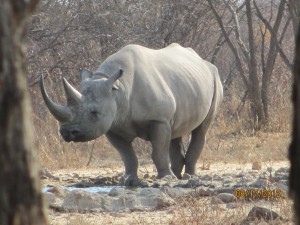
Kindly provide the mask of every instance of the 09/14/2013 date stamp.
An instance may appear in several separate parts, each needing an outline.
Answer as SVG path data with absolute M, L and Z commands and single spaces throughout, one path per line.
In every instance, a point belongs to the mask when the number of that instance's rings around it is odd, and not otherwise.
M 234 195 L 238 198 L 255 198 L 266 199 L 270 199 L 272 198 L 277 199 L 282 198 L 284 194 L 282 190 L 280 189 L 273 189 L 275 190 L 267 189 L 237 189 L 234 191 Z

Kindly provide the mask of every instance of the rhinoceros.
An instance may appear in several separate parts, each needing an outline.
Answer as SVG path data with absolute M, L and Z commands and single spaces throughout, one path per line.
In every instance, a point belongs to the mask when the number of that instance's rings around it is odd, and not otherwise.
M 184 166 L 186 174 L 194 175 L 196 163 L 204 146 L 206 133 L 217 112 L 223 96 L 223 90 L 217 68 L 212 64 L 204 60 L 191 48 L 185 48 L 175 43 L 162 49 L 156 50 L 137 45 L 127 45 L 106 59 L 94 73 L 87 70 L 81 70 L 81 83 L 78 91 L 63 77 L 63 81 L 67 102 L 67 106 L 60 105 L 51 100 L 45 90 L 43 76 L 40 80 L 41 92 L 46 105 L 55 118 L 60 122 L 60 133 L 65 141 L 82 142 L 93 140 L 104 134 L 110 142 L 118 151 L 125 165 L 125 185 L 138 185 L 141 181 L 138 177 L 138 159 L 132 146 L 133 140 L 137 137 L 151 142 L 152 148 L 152 158 L 157 170 L 157 178 L 162 178 L 168 175 L 181 179 Z M 182 136 L 191 133 L 190 143 L 186 152 L 184 150 Z

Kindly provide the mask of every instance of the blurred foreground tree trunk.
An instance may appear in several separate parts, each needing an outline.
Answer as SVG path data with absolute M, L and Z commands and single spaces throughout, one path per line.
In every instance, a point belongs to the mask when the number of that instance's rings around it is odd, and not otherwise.
M 47 220 L 45 215 L 37 167 L 34 161 L 33 151 L 34 147 L 32 122 L 29 95 L 26 89 L 26 67 L 24 61 L 25 52 L 23 48 L 28 18 L 38 3 L 38 0 L 0 0 L 0 36 L 1 40 L 0 45 L 0 224 L 7 225 L 40 225 L 47 224 Z
M 300 181 L 299 177 L 300 169 L 300 26 L 298 26 L 298 36 L 296 41 L 296 45 L 294 65 L 294 80 L 293 93 L 292 97 L 294 113 L 293 118 L 293 125 L 292 140 L 289 151 L 289 157 L 291 164 L 290 174 L 289 181 L 290 195 L 294 200 L 294 204 L 296 220 L 296 224 L 300 224 Z

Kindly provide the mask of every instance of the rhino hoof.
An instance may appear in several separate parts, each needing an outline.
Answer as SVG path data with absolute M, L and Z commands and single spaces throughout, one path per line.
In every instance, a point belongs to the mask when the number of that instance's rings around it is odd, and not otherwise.
M 149 186 L 148 182 L 140 180 L 138 177 L 133 177 L 124 175 L 120 178 L 118 186 L 119 185 L 124 186 L 143 187 L 147 187 Z

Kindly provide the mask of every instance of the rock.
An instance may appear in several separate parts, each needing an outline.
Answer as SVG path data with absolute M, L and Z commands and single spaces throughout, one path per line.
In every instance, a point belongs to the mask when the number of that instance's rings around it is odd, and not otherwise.
M 220 176 L 215 174 L 216 175 L 213 175 L 212 179 L 215 181 L 224 181 L 224 178 Z
M 54 186 L 56 187 L 50 187 L 47 192 L 51 192 L 52 193 L 56 196 L 60 197 L 64 197 L 66 193 L 66 190 L 59 186 Z
M 156 195 L 161 193 L 160 189 L 155 188 L 151 188 L 152 187 L 148 188 L 142 188 L 139 194 L 141 196 L 151 196 Z
M 277 186 L 277 190 L 278 190 L 280 194 L 280 198 L 284 198 L 288 197 L 289 186 L 288 188 L 288 186 L 284 184 L 278 183 Z
M 262 165 L 261 161 L 254 161 L 252 165 L 252 170 L 261 170 L 262 169 Z
M 83 211 L 90 211 L 98 209 L 98 210 L 102 211 L 106 211 L 111 209 L 112 207 L 112 200 L 113 199 L 108 196 L 104 198 L 104 196 L 96 193 L 90 193 L 80 190 L 76 190 L 69 192 L 66 196 L 62 204 L 63 208 L 68 210 Z
M 211 200 L 211 204 L 223 204 L 224 203 L 220 198 L 213 196 Z
M 86 181 L 81 181 L 73 185 L 69 186 L 70 187 L 81 188 L 85 188 L 89 187 L 94 186 L 94 184 L 90 182 Z
M 225 180 L 224 179 L 223 184 L 228 184 L 232 183 L 232 180 Z
M 56 195 L 50 192 L 46 192 L 44 193 L 43 194 L 44 198 L 48 205 L 53 205 L 55 202 L 55 198 L 56 200 L 55 196 Z
M 230 202 L 232 203 L 227 203 L 226 206 L 227 209 L 234 209 L 240 207 L 240 204 L 238 204 L 235 202 Z
M 288 186 L 288 180 L 279 180 L 278 183 L 283 185 Z
M 53 179 L 59 181 L 60 181 L 60 178 L 56 176 L 55 176 L 50 172 L 46 169 L 42 169 L 40 172 L 40 175 L 42 179 L 48 179 L 46 178 Z
M 254 180 L 253 177 L 247 174 L 244 175 L 246 176 L 243 176 L 240 180 L 241 183 L 244 184 L 250 182 Z
M 282 218 L 279 214 L 275 213 L 277 212 L 272 211 L 269 209 L 261 207 L 255 206 L 249 212 L 246 220 L 249 221 L 261 220 L 262 219 L 266 221 L 278 219 L 277 218 L 283 219 Z
M 158 194 L 150 195 L 142 197 L 141 198 L 141 203 L 144 208 L 149 209 L 161 209 L 161 208 L 175 204 L 175 202 L 173 199 L 162 192 L 161 192 Z
M 146 173 L 143 178 L 144 179 L 150 179 L 150 174 L 148 173 Z
M 283 167 L 279 168 L 276 172 L 281 173 L 289 173 L 289 167 Z
M 212 180 L 212 176 L 207 174 L 205 175 L 204 175 L 199 179 L 206 181 L 211 181 Z
M 191 177 L 191 175 L 186 173 L 184 173 L 182 177 L 183 180 L 189 180 Z
M 235 178 L 239 178 L 244 177 L 245 174 L 244 173 L 241 173 L 234 175 Z
M 197 188 L 193 193 L 190 194 L 195 194 L 197 196 L 211 196 L 213 195 L 213 191 L 212 189 L 200 187 L 201 188 Z
M 238 199 L 232 194 L 228 193 L 221 193 L 216 196 L 216 197 L 220 199 L 222 202 L 227 203 L 234 202 Z
M 272 171 L 273 173 L 273 168 L 271 167 L 267 167 L 267 171 L 271 173 Z
M 278 172 L 276 171 L 274 175 L 278 180 L 282 179 L 286 179 L 287 181 L 288 177 L 288 173 Z
M 186 184 L 187 187 L 195 187 L 199 185 L 200 181 L 199 179 L 191 178 L 191 180 L 190 178 Z
M 169 188 L 171 187 L 163 187 L 162 186 L 161 191 L 169 196 L 174 199 L 179 197 L 183 197 L 182 196 L 190 194 L 190 193 L 194 191 L 192 190 L 187 188 L 177 187 Z
M 264 179 L 259 177 L 260 178 L 256 178 L 258 179 L 250 184 L 251 187 L 260 188 L 266 187 L 268 183 L 268 181 Z
M 125 211 L 129 209 L 129 210 L 133 210 L 142 209 L 142 207 L 139 201 L 138 200 L 136 195 L 130 194 L 126 194 L 122 196 L 121 196 L 116 200 L 113 202 L 111 210 L 114 211 Z
M 108 196 L 113 196 L 111 197 L 119 196 L 125 193 L 125 192 L 123 188 L 112 188 L 108 194 Z
M 80 178 L 79 174 L 77 173 L 73 173 L 72 176 L 74 178 Z

